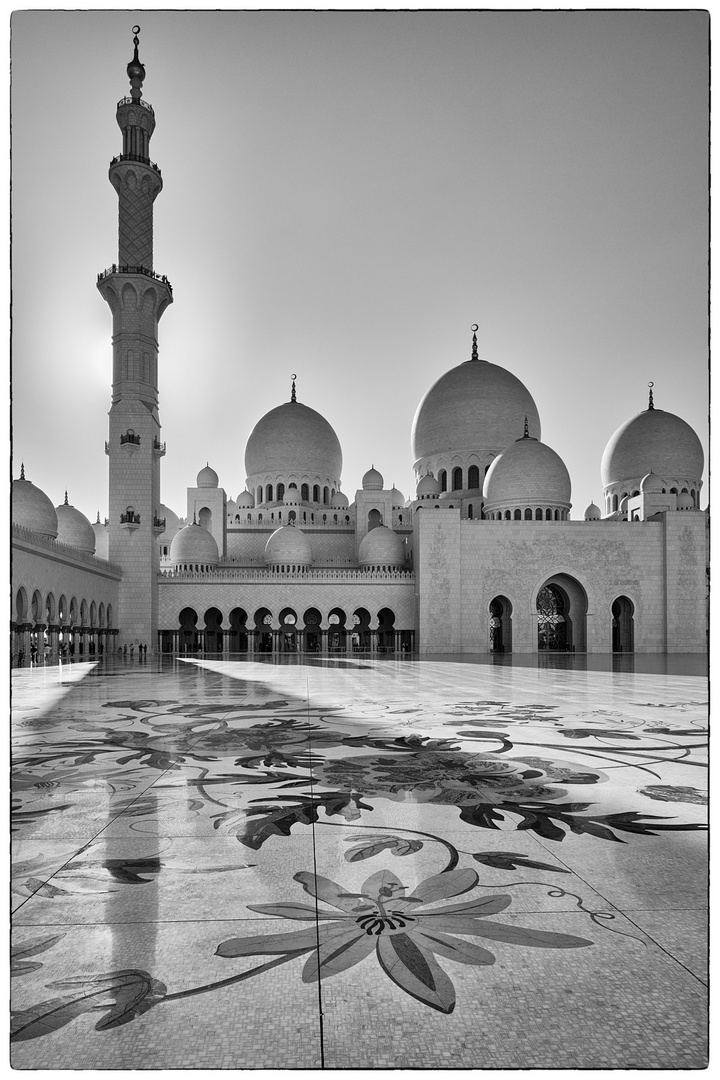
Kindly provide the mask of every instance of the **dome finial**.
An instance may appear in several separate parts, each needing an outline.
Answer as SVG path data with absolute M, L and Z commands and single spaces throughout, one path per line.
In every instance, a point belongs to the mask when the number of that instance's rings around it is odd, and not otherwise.
M 529 438 L 529 431 L 528 418 L 526 414 L 524 422 L 524 431 L 523 438 Z
M 649 383 L 648 381 L 649 393 L 649 399 L 648 410 L 654 410 L 653 392 L 653 388 L 654 384 L 651 380 Z
M 24 462 L 22 462 L 21 465 L 21 471 L 20 478 L 21 480 L 25 480 L 24 466 Z
M 195 511 L 193 514 L 193 525 L 197 525 L 196 516 Z
M 142 96 L 142 86 L 145 76 L 145 69 L 139 59 L 138 52 L 140 26 L 136 25 L 132 28 L 133 32 L 134 54 L 133 58 L 127 67 L 127 73 L 131 86 L 131 96 L 134 101 L 139 101 Z
M 297 402 L 296 393 L 296 385 L 295 381 L 297 377 L 297 375 L 293 373 L 291 377 L 292 381 L 291 390 L 291 402 Z
M 65 490 L 64 503 L 64 505 L 68 505 L 68 494 L 67 490 Z
M 477 341 L 477 337 L 476 333 L 479 328 L 477 324 L 472 324 L 473 337 L 472 348 L 471 360 L 478 360 Z
M 96 524 L 101 524 L 100 519 L 99 509 L 98 508 L 97 515 Z

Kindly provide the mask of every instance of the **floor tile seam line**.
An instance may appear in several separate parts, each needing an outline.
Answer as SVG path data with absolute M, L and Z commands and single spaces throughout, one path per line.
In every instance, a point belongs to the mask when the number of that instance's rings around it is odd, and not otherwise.
M 318 874 L 317 869 L 317 844 L 315 815 L 311 814 L 311 844 L 313 867 L 314 900 L 315 914 L 315 931 L 317 967 L 318 1019 L 319 1033 L 320 1068 L 325 1069 L 325 1057 L 323 1007 L 320 948 L 320 924 L 317 891 Z M 309 677 L 306 673 L 306 693 L 307 737 L 311 763 L 309 771 L 311 803 L 314 804 L 315 789 L 314 784 L 314 777 L 312 733 L 312 727 L 310 715 L 310 702 Z
M 625 911 L 613 904 L 599 889 L 592 885 L 580 874 L 576 871 L 572 871 L 563 860 L 556 856 L 571 873 L 596 894 L 601 897 L 605 904 L 623 917 L 643 935 L 649 939 L 658 949 L 672 961 L 676 963 L 701 985 L 706 986 L 707 984 L 661 944 L 656 938 L 641 926 Z M 536 836 L 536 841 L 543 850 L 551 854 Z
M 97 839 L 98 833 L 92 837 L 76 851 L 66 859 L 64 863 L 54 871 L 50 875 L 41 885 L 19 903 L 17 908 L 12 909 L 11 913 L 13 917 L 31 900 L 35 898 L 42 889 L 51 882 L 54 877 L 61 872 L 75 859 L 81 856 Z M 41 837 L 36 838 L 39 843 L 48 838 Z

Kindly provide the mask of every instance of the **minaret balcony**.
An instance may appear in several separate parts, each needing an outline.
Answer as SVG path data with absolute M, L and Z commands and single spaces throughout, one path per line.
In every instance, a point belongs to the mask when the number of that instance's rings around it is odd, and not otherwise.
M 129 429 L 128 432 L 120 435 L 120 444 L 122 445 L 126 444 L 141 445 L 141 437 Z
M 140 514 L 129 511 L 128 512 L 120 515 L 120 524 L 122 528 L 132 531 L 140 527 Z
M 114 264 L 97 275 L 97 281 L 98 284 L 109 277 L 116 275 L 142 275 L 161 283 L 166 286 L 172 298 L 172 287 L 168 279 L 165 275 L 160 275 L 145 267 L 141 266 L 120 265 Z
M 153 521 L 153 531 L 155 535 L 159 535 L 165 531 L 166 525 L 166 518 L 161 519 L 155 514 Z
M 155 454 L 159 457 L 164 456 L 166 452 L 166 443 L 164 442 L 161 443 L 156 437 L 153 443 L 153 450 Z
M 162 175 L 159 167 L 147 157 L 134 154 L 121 154 L 111 159 L 110 166 L 111 167 L 119 163 L 129 161 L 144 164 L 151 168 L 161 177 Z
M 129 96 L 126 96 L 119 100 L 117 104 L 117 108 L 127 105 L 137 105 L 147 110 L 154 115 L 154 111 L 151 105 L 147 102 L 141 99 L 137 99 Z

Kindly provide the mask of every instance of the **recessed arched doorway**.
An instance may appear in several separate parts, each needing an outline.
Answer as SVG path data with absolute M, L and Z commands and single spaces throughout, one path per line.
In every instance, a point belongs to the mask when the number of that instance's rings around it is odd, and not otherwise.
M 612 622 L 612 652 L 634 652 L 634 606 L 627 596 L 616 597 L 611 606 Z
M 328 631 L 328 651 L 332 653 L 346 652 L 346 632 L 345 628 L 346 620 L 346 614 L 341 608 L 335 608 L 330 613 L 328 617 L 329 628 Z
M 186 607 L 180 612 L 179 619 L 179 637 L 180 651 L 183 653 L 195 652 L 198 648 L 198 634 L 196 629 L 198 618 L 197 614 L 192 608 Z
M 500 595 L 493 598 L 489 606 L 489 648 L 491 652 L 512 652 L 512 603 L 504 596 Z
M 262 607 L 256 611 L 254 620 L 255 622 L 257 649 L 258 653 L 272 653 L 273 649 L 272 616 L 268 608 Z
M 205 612 L 204 643 L 204 649 L 206 653 L 222 653 L 223 645 L 223 633 L 221 628 L 222 620 L 222 613 L 215 607 L 211 607 Z
M 371 647 L 371 634 L 369 627 L 371 619 L 369 611 L 364 608 L 357 608 L 353 614 L 352 647 L 353 652 L 369 652 Z
M 303 618 L 304 628 L 304 651 L 311 653 L 320 653 L 322 641 L 321 636 L 321 624 L 322 620 L 320 612 L 317 608 L 311 607 L 305 611 Z
M 374 508 L 369 511 L 368 516 L 368 532 L 382 525 L 382 516 L 379 510 Z
M 586 652 L 587 596 L 584 589 L 577 580 L 565 574 L 559 574 L 547 580 L 538 592 L 536 602 L 538 622 L 538 651 L 559 651 Z
M 380 652 L 395 652 L 395 614 L 390 608 L 383 608 L 378 613 L 378 629 L 377 633 L 378 643 L 378 648 Z
M 284 608 L 280 614 L 280 651 L 285 652 L 297 652 L 297 614 L 292 608 Z
M 229 620 L 230 624 L 230 629 L 228 633 L 229 641 L 228 643 L 230 652 L 248 652 L 247 612 L 244 609 L 237 607 L 230 612 Z

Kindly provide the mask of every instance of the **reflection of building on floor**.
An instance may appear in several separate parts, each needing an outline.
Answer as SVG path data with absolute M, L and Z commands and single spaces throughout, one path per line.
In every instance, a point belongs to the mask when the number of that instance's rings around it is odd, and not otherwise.
M 539 413 L 527 388 L 508 370 L 479 358 L 474 326 L 470 359 L 443 373 L 419 403 L 411 434 L 417 492 L 409 500 L 371 465 L 352 501 L 341 490 L 342 450 L 327 419 L 298 400 L 294 376 L 289 399 L 262 416 L 246 441 L 244 489 L 233 500 L 208 462 L 188 489 L 184 519 L 160 501 L 160 465 L 167 446 L 160 440 L 157 341 L 159 319 L 172 301 L 172 287 L 152 267 L 153 202 L 161 187 L 158 170 L 148 157 L 155 112 L 142 98 L 144 71 L 135 52 L 130 94 L 117 105 L 124 152 L 110 166 L 119 201 L 119 262 L 98 276 L 98 287 L 113 315 L 113 390 L 108 443 L 110 504 L 107 517 L 93 524 L 67 501 L 57 507 L 23 475 L 13 483 L 13 653 L 85 656 L 144 643 L 165 653 L 371 655 L 404 653 L 706 651 L 707 514 L 699 509 L 704 459 L 699 438 L 681 418 L 655 408 L 651 389 L 647 409 L 628 420 L 610 437 L 601 464 L 604 509 L 591 503 L 581 520 L 570 520 L 571 486 L 567 467 L 542 440 Z

